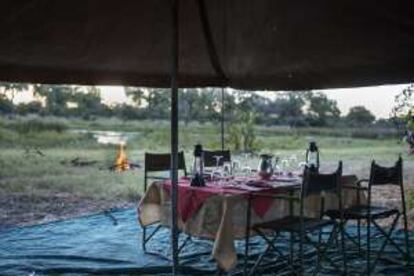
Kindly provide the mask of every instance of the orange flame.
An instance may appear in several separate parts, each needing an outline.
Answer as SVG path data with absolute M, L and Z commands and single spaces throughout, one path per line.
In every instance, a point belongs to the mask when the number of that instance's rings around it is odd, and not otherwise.
M 120 144 L 115 163 L 115 171 L 124 171 L 129 169 L 130 168 L 125 149 L 125 145 L 124 144 Z

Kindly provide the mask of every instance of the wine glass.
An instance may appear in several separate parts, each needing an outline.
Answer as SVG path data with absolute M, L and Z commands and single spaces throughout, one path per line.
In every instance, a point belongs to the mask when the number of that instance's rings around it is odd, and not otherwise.
M 238 160 L 236 159 L 232 161 L 232 174 L 235 175 L 241 170 L 241 162 Z
M 295 170 L 296 172 L 297 167 L 296 167 L 298 160 L 297 156 L 296 154 L 292 154 L 289 158 L 289 164 L 290 166 L 289 171 L 290 173 L 294 173 Z
M 232 174 L 232 167 L 231 162 L 226 161 L 224 162 L 223 163 L 223 175 L 226 176 L 231 176 Z
M 217 177 L 218 178 L 222 177 L 221 176 L 220 163 L 220 161 L 223 157 L 224 156 L 216 155 L 212 157 L 216 160 L 216 166 L 214 170 L 213 170 L 211 175 L 213 180 Z
M 276 156 L 275 159 L 273 168 L 274 170 L 274 175 L 279 175 L 283 172 L 282 171 L 280 163 L 280 159 L 279 156 Z
M 242 168 L 241 169 L 242 172 L 244 176 L 250 176 L 252 170 L 250 166 L 248 164 L 248 160 L 250 155 L 249 153 L 245 153 L 244 156 L 244 164 Z
M 280 164 L 281 162 L 281 167 L 282 175 L 287 175 L 289 168 L 290 164 L 288 163 L 290 163 L 288 158 L 282 158 Z

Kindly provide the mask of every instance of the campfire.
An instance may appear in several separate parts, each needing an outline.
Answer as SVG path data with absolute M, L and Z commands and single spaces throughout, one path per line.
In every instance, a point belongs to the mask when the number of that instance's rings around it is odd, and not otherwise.
M 119 148 L 116 159 L 114 169 L 116 171 L 124 171 L 130 169 L 130 166 L 128 161 L 126 152 L 125 148 L 125 144 L 119 144 Z
M 124 143 L 120 143 L 119 145 L 119 149 L 117 155 L 114 166 L 113 165 L 113 170 L 116 171 L 120 172 L 125 171 L 132 169 L 138 168 L 141 167 L 137 164 L 132 163 L 128 161 L 126 150 L 126 146 Z

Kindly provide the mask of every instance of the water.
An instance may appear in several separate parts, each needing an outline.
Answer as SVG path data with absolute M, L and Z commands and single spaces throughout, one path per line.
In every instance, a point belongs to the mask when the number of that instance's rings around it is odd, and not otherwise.
M 140 134 L 139 132 L 131 132 L 109 131 L 91 130 L 81 129 L 72 129 L 74 130 L 70 130 L 70 132 L 83 134 L 91 134 L 96 140 L 99 144 L 115 144 L 113 145 L 125 144 L 129 141 L 128 140 Z

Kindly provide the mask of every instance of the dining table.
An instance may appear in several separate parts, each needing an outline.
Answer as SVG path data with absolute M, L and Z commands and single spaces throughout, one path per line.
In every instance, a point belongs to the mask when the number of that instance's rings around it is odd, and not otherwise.
M 259 223 L 273 220 L 298 212 L 297 208 L 281 197 L 268 195 L 290 195 L 301 188 L 302 180 L 300 176 L 294 175 L 283 176 L 276 175 L 267 180 L 261 179 L 256 176 L 222 177 L 214 179 L 207 179 L 204 187 L 197 187 L 191 186 L 191 177 L 183 177 L 178 180 L 177 218 L 179 231 L 191 236 L 211 240 L 213 244 L 211 255 L 222 270 L 229 271 L 237 264 L 236 240 L 244 239 L 248 235 L 254 235 L 249 226 Z M 171 213 L 171 193 L 172 185 L 170 179 L 152 182 L 138 204 L 138 220 L 142 227 L 158 223 L 163 226 L 171 227 L 172 223 Z M 306 216 L 320 216 L 321 201 L 319 196 L 313 196 L 307 199 Z M 353 205 L 357 203 L 357 196 L 354 190 L 343 190 L 342 194 L 344 207 Z M 337 208 L 338 200 L 335 194 L 326 194 L 324 204 L 324 209 Z M 344 175 L 341 180 L 342 184 L 354 185 L 358 179 L 353 175 Z

